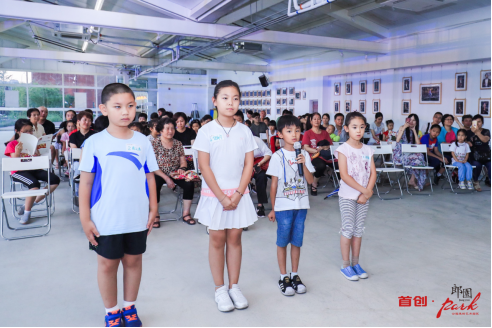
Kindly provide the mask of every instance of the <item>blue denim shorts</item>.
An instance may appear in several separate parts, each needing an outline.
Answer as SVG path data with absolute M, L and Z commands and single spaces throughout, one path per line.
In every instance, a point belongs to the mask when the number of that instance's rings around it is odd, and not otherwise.
M 307 209 L 300 209 L 302 210 L 297 210 L 275 211 L 275 214 L 277 222 L 277 240 L 276 244 L 280 247 L 286 247 L 290 243 L 295 246 L 301 247 L 303 242 L 304 227 L 304 223 L 307 215 Z

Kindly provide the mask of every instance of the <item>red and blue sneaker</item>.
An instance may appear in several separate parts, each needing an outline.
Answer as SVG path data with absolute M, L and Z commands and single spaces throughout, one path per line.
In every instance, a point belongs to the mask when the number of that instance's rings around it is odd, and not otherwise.
M 105 317 L 105 327 L 123 327 L 122 322 L 122 317 L 121 319 L 122 312 L 119 310 L 111 312 L 109 312 Z
M 142 327 L 142 323 L 138 317 L 135 305 L 131 305 L 131 306 L 124 308 L 123 309 L 122 314 L 124 321 L 125 326 L 128 327 Z

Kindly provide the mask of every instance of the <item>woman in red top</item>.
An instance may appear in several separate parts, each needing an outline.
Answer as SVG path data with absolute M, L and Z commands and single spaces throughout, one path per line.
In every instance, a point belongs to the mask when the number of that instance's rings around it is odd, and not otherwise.
M 302 141 L 303 149 L 310 153 L 312 164 L 316 170 L 314 174 L 314 180 L 311 187 L 311 196 L 317 196 L 317 188 L 319 179 L 323 176 L 328 161 L 317 153 L 323 150 L 328 150 L 333 143 L 329 135 L 326 130 L 321 129 L 321 115 L 318 113 L 314 113 L 306 125 L 307 130 L 304 134 Z M 313 156 L 317 154 L 319 155 L 313 159 Z M 322 145 L 317 145 L 321 142 Z

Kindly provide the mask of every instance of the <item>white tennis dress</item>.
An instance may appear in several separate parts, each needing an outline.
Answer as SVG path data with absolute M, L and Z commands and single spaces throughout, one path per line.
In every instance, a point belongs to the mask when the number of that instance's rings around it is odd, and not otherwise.
M 232 196 L 239 186 L 244 166 L 245 154 L 257 148 L 257 145 L 253 137 L 251 130 L 245 125 L 238 123 L 232 128 L 224 128 L 214 120 L 201 128 L 200 129 L 193 145 L 194 150 L 210 153 L 210 166 L 217 182 L 219 186 L 226 195 Z M 202 188 L 201 197 L 194 216 L 203 224 L 213 230 L 236 229 L 248 227 L 257 221 L 257 215 L 248 188 L 244 193 L 236 209 L 232 211 L 223 211 L 223 207 L 208 186 L 205 180 L 202 177 Z M 226 131 L 229 133 L 228 137 Z

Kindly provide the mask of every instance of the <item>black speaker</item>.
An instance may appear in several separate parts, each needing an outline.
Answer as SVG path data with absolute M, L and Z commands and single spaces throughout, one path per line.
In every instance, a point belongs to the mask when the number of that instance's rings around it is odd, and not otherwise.
M 259 80 L 263 88 L 264 87 L 268 87 L 269 85 L 269 81 L 267 77 L 263 74 L 264 75 L 259 76 Z
M 217 79 L 211 79 L 211 85 L 217 85 Z

